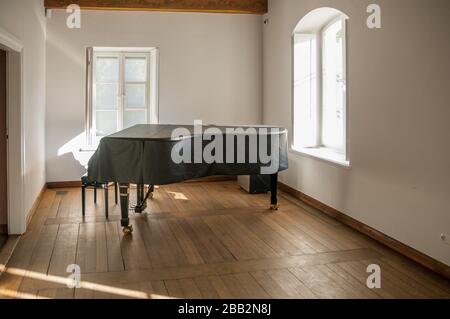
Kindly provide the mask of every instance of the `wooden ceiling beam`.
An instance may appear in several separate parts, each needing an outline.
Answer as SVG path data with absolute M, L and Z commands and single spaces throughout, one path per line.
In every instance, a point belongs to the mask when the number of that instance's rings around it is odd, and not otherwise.
M 257 14 L 261 15 L 268 12 L 268 0 L 45 0 L 45 9 L 64 9 L 71 4 L 78 4 L 82 9 L 89 10 L 123 10 L 146 11 L 200 12 L 232 13 L 251 14 Z

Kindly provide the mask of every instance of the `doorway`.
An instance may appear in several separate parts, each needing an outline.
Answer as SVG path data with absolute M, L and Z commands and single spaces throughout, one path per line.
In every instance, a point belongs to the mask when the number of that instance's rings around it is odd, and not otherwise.
M 6 241 L 8 232 L 8 228 L 7 224 L 8 220 L 8 212 L 7 171 L 7 110 L 7 75 L 6 70 L 7 68 L 6 51 L 0 49 L 0 248 Z

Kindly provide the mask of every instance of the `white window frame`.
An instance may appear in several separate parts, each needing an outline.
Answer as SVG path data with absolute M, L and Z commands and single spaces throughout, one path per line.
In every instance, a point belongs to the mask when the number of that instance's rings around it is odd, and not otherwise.
M 97 136 L 96 125 L 96 118 L 97 114 L 96 103 L 96 63 L 98 57 L 114 57 L 119 59 L 119 78 L 118 82 L 119 88 L 118 97 L 118 104 L 117 131 L 123 130 L 123 115 L 125 111 L 145 111 L 146 124 L 156 124 L 159 122 L 158 97 L 158 64 L 159 56 L 157 48 L 148 48 L 144 49 L 136 48 L 129 48 L 125 49 L 119 48 L 89 48 L 87 52 L 87 73 L 86 116 L 86 135 L 88 150 L 94 150 L 102 138 Z M 127 108 L 126 93 L 126 84 L 142 84 L 145 82 L 127 82 L 125 78 L 125 59 L 129 57 L 145 58 L 147 61 L 147 74 L 145 103 L 144 108 Z
M 344 15 L 338 15 L 325 24 L 315 33 L 294 32 L 292 42 L 292 109 L 293 115 L 292 117 L 293 133 L 295 129 L 295 100 L 295 66 L 296 60 L 295 51 L 296 37 L 300 36 L 305 37 L 310 37 L 316 39 L 317 53 L 316 63 L 317 77 L 316 115 L 317 123 L 316 132 L 317 142 L 315 146 L 309 147 L 302 147 L 295 144 L 295 133 L 292 134 L 291 152 L 314 157 L 347 167 L 350 167 L 348 135 L 348 66 L 347 46 L 348 42 L 347 35 L 347 17 Z M 323 96 L 324 92 L 323 87 L 323 59 L 324 47 L 323 43 L 324 39 L 323 34 L 329 27 L 339 20 L 343 22 L 344 41 L 343 48 L 343 55 L 344 59 L 343 64 L 344 69 L 343 80 L 345 84 L 345 89 L 343 115 L 343 123 L 344 127 L 343 134 L 343 150 L 324 146 L 322 137 L 323 129 Z

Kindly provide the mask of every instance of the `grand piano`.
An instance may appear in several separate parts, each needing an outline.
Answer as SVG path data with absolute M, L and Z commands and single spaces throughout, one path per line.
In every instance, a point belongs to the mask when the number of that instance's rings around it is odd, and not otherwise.
M 180 125 L 137 125 L 103 138 L 88 165 L 88 179 L 93 182 L 106 183 L 114 182 L 120 185 L 121 225 L 125 234 L 131 234 L 133 230 L 129 220 L 129 198 L 130 184 L 137 184 L 137 203 L 133 210 L 137 213 L 142 213 L 146 208 L 147 200 L 153 197 L 154 187 L 210 176 L 223 175 L 270 175 L 271 209 L 278 210 L 277 189 L 278 173 L 288 168 L 287 129 L 268 126 L 232 126 Z

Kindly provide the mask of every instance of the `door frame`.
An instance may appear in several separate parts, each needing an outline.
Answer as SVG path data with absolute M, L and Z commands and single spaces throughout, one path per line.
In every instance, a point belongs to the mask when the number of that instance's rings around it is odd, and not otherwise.
M 8 212 L 7 216 L 8 230 L 8 234 L 13 235 L 19 235 L 25 233 L 27 224 L 24 200 L 26 197 L 24 184 L 25 176 L 25 134 L 23 104 L 24 106 L 24 47 L 21 41 L 5 30 L 0 27 L 0 48 L 6 51 L 7 75 L 7 104 L 6 108 L 7 118 L 7 132 L 8 136 L 7 145 L 7 190 Z

